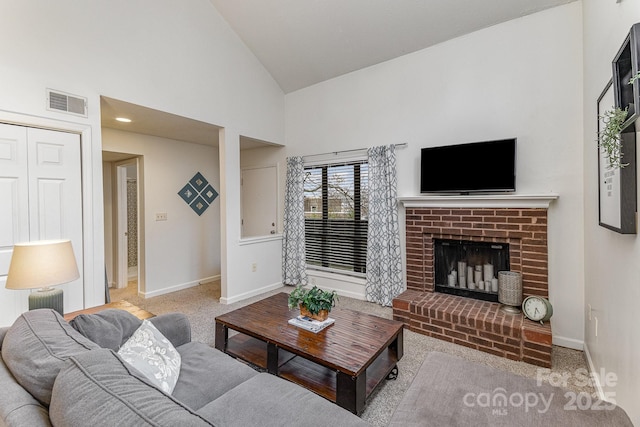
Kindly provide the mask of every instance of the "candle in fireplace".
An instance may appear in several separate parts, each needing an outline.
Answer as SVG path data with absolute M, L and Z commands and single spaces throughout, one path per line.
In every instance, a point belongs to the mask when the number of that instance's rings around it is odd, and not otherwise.
M 484 265 L 484 281 L 491 281 L 494 277 L 494 268 L 492 264 L 488 263 Z
M 451 287 L 455 287 L 456 282 L 456 278 L 455 271 L 451 271 L 453 272 L 448 275 L 448 285 Z
M 483 273 L 481 270 L 482 267 L 480 266 L 476 266 L 476 268 L 474 272 L 474 282 L 479 285 L 479 284 L 482 280 L 482 277 Z
M 458 261 L 458 272 L 459 286 L 462 288 L 466 288 L 466 275 L 465 277 L 466 271 L 466 262 L 462 261 Z

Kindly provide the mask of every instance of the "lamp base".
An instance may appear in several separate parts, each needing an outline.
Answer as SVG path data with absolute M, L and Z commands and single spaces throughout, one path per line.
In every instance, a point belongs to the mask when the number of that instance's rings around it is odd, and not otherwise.
M 60 315 L 64 316 L 63 301 L 63 289 L 44 288 L 35 292 L 31 292 L 28 297 L 29 305 L 29 310 L 33 310 L 43 308 L 50 308 L 56 310 Z

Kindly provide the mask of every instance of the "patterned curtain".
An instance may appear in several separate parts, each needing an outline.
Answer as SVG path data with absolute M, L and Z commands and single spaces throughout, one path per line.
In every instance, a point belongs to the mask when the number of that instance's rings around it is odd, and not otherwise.
M 304 199 L 304 166 L 302 157 L 287 157 L 287 170 L 285 194 L 284 220 L 282 266 L 283 284 L 290 285 L 307 284 L 305 242 Z
M 369 207 L 366 276 L 366 299 L 385 306 L 391 306 L 393 298 L 400 294 L 403 290 L 402 266 L 399 231 L 397 204 L 397 187 L 395 145 L 369 148 L 368 153 L 369 181 Z

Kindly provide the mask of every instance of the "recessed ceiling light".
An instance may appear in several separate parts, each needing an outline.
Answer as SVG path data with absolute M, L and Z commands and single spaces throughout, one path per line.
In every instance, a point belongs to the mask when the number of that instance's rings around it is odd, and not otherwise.
M 129 123 L 131 122 L 131 119 L 126 118 L 122 117 L 117 117 L 116 120 L 120 122 Z

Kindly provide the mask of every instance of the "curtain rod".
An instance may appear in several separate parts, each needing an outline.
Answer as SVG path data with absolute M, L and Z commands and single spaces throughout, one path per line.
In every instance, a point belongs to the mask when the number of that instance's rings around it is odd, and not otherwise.
M 308 157 L 313 157 L 318 156 L 327 155 L 331 154 L 336 155 L 344 153 L 355 152 L 360 151 L 367 150 L 367 148 L 362 148 L 360 149 L 355 149 L 336 151 L 324 153 L 314 154 L 303 156 L 301 157 L 304 159 Z M 397 148 L 403 148 L 409 145 L 407 144 L 409 143 L 401 143 L 399 144 L 395 144 L 393 145 Z

